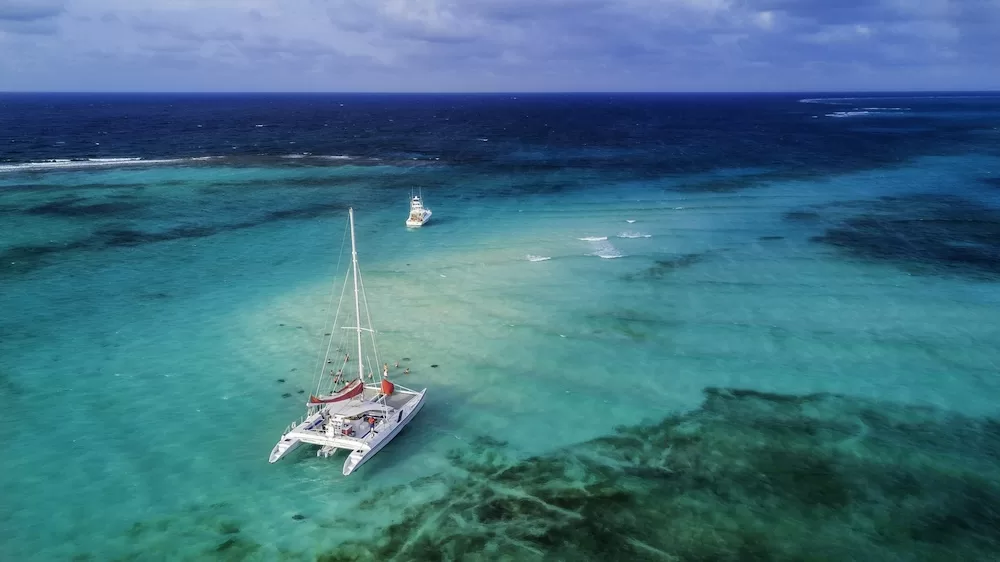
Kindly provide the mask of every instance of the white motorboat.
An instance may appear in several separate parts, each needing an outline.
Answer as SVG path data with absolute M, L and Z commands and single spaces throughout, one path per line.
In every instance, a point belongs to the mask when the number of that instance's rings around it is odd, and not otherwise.
M 410 212 L 406 222 L 406 227 L 419 227 L 423 225 L 429 220 L 432 215 L 432 211 L 424 207 L 420 194 L 411 196 L 410 208 Z
M 305 443 L 320 446 L 317 456 L 330 457 L 340 448 L 350 451 L 343 465 L 343 475 L 349 475 L 377 453 L 403 430 L 423 406 L 426 390 L 416 391 L 391 382 L 388 375 L 388 363 L 384 364 L 381 379 L 377 384 L 370 368 L 366 377 L 365 366 L 380 364 L 374 335 L 366 305 L 369 328 L 362 327 L 361 302 L 366 303 L 358 267 L 354 228 L 353 208 L 349 212 L 355 308 L 355 326 L 346 326 L 341 334 L 355 332 L 357 354 L 354 361 L 357 366 L 357 377 L 347 382 L 345 372 L 352 361 L 350 353 L 345 353 L 342 360 L 334 361 L 330 354 L 340 355 L 346 344 L 333 349 L 339 333 L 332 329 L 319 372 L 315 394 L 310 395 L 304 416 L 287 427 L 281 438 L 271 451 L 269 461 L 273 464 Z M 363 336 L 366 332 L 371 338 L 371 356 L 364 355 Z M 333 321 L 336 326 L 341 308 L 339 304 Z M 340 300 L 343 305 L 343 293 L 347 286 L 346 277 Z M 330 365 L 336 365 L 341 368 L 335 372 Z

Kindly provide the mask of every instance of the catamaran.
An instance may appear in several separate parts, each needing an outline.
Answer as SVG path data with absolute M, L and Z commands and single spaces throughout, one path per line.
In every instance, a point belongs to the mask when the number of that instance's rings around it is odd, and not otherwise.
M 432 214 L 432 211 L 424 207 L 420 194 L 412 195 L 410 205 L 410 212 L 406 224 L 407 227 L 419 227 L 425 224 L 430 218 Z
M 342 345 L 334 349 L 335 340 L 339 339 L 336 330 L 331 330 L 319 371 L 315 394 L 310 395 L 303 417 L 289 425 L 271 452 L 269 462 L 276 462 L 296 449 L 303 443 L 318 445 L 317 457 L 331 457 L 339 448 L 351 451 L 343 464 L 343 476 L 349 475 L 377 453 L 396 436 L 408 424 L 424 405 L 426 389 L 416 391 L 391 382 L 388 377 L 388 363 L 383 364 L 381 380 L 377 383 L 374 373 L 378 371 L 379 357 L 357 260 L 353 209 L 349 209 L 352 262 L 349 275 L 353 275 L 355 326 L 344 326 Z M 356 357 L 352 358 L 349 352 L 339 359 L 340 353 L 345 350 L 350 330 L 356 334 Z M 345 277 L 334 323 L 336 328 L 348 281 Z M 348 381 L 345 373 L 353 360 L 357 367 L 357 377 Z M 365 355 L 363 345 L 364 333 L 370 335 L 372 355 Z M 362 327 L 361 301 L 365 301 L 365 314 L 369 327 Z M 335 353 L 339 357 L 336 363 L 330 356 Z M 331 364 L 341 367 L 335 373 Z M 373 357 L 376 370 L 371 370 Z

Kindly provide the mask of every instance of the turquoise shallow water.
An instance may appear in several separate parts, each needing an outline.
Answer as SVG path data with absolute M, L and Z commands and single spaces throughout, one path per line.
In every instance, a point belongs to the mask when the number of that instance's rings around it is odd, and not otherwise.
M 456 543 L 454 537 L 494 530 L 487 521 L 535 521 L 523 513 L 484 515 L 492 500 L 469 492 L 485 481 L 494 495 L 541 497 L 536 480 L 578 478 L 591 461 L 546 473 L 622 425 L 644 427 L 683 413 L 681 433 L 731 418 L 727 408 L 703 404 L 708 386 L 787 394 L 834 393 L 879 412 L 914 406 L 934 419 L 963 415 L 975 420 L 1000 414 L 1000 285 L 989 236 L 996 232 L 1000 155 L 988 149 L 917 158 L 825 175 L 743 163 L 670 175 L 556 166 L 505 171 L 429 160 L 297 165 L 283 161 L 206 162 L 3 173 L 0 177 L 0 440 L 6 452 L 0 459 L 0 559 L 312 560 L 335 551 L 348 559 L 385 559 L 385 550 L 340 553 L 344 543 L 382 535 L 390 522 L 410 546 L 389 549 L 401 560 L 431 558 L 412 547 L 427 538 L 454 559 L 492 542 Z M 428 390 L 428 404 L 403 434 L 352 477 L 341 477 L 341 459 L 319 460 L 309 449 L 271 466 L 266 456 L 286 425 L 301 415 L 317 366 L 331 305 L 347 263 L 336 269 L 349 204 L 356 209 L 360 260 L 382 354 L 413 370 L 401 383 Z M 836 458 L 872 458 L 892 468 L 899 435 L 942 437 L 912 455 L 928 461 L 956 436 L 978 445 L 964 425 L 946 430 L 925 419 L 868 434 L 875 444 L 840 443 Z M 510 160 L 628 159 L 629 150 L 533 148 L 510 153 Z M 403 228 L 410 188 L 421 187 L 435 218 L 425 229 Z M 524 489 L 469 464 L 503 456 L 523 473 Z M 977 449 L 984 462 L 981 490 L 993 489 L 998 473 L 991 441 Z M 775 443 L 803 423 L 770 398 L 761 407 L 784 421 Z M 828 402 L 802 399 L 802 415 L 829 419 Z M 523 539 L 512 559 L 540 558 L 539 542 Z M 686 443 L 678 432 L 650 454 L 658 458 Z M 766 426 L 738 407 L 741 429 Z M 700 530 L 723 533 L 724 516 L 716 514 Z M 773 504 L 768 513 L 795 530 L 798 515 L 779 515 Z M 712 542 L 672 531 L 677 544 Z M 448 478 L 471 476 L 477 485 L 455 487 Z M 989 514 L 980 512 L 963 530 L 989 523 Z M 580 484 L 593 497 L 615 500 Z M 438 508 L 441 493 L 455 502 Z M 639 454 L 624 448 L 614 458 Z
M 892 265 L 851 261 L 809 241 L 819 226 L 814 220 L 788 220 L 785 213 L 879 186 L 885 196 L 927 191 L 944 175 L 961 178 L 961 170 L 998 163 L 981 159 L 933 159 L 896 170 L 843 176 L 826 182 L 783 182 L 739 193 L 677 194 L 644 182 L 563 197 L 548 195 L 465 204 L 446 193 L 426 192 L 436 221 L 418 232 L 402 228 L 406 194 L 366 183 L 376 170 L 343 168 L 297 171 L 203 167 L 61 173 L 44 178 L 47 187 L 8 193 L 7 206 L 28 206 L 81 194 L 72 184 L 144 186 L 87 188 L 87 204 L 124 195 L 133 206 L 114 218 L 120 228 L 167 233 L 181 225 L 210 229 L 195 235 L 114 248 L 89 246 L 44 254 L 28 264 L 11 264 L 3 280 L 3 442 L 10 453 L 3 458 L 5 559 L 49 561 L 87 552 L 100 559 L 167 547 L 192 556 L 219 543 L 218 525 L 236 525 L 263 547 L 253 555 L 267 559 L 281 549 L 306 555 L 335 546 L 342 530 L 323 522 L 346 514 L 366 492 L 449 469 L 445 454 L 485 434 L 505 441 L 522 454 L 540 453 L 603 435 L 614 425 L 636 423 L 695 408 L 705 386 L 730 386 L 786 393 L 831 392 L 947 408 L 971 414 L 996 414 L 1000 293 L 994 284 L 960 278 L 913 276 Z M 409 429 L 355 477 L 341 478 L 338 463 L 302 454 L 272 466 L 265 457 L 284 426 L 300 414 L 301 389 L 309 391 L 323 330 L 348 200 L 356 207 L 361 262 L 382 351 L 389 358 L 411 357 L 407 386 L 429 387 L 429 404 Z M 100 223 L 91 217 L 35 216 L 20 217 L 14 241 L 86 239 Z M 344 187 L 295 187 L 283 182 L 306 177 L 352 180 Z M 267 178 L 250 188 L 215 184 Z

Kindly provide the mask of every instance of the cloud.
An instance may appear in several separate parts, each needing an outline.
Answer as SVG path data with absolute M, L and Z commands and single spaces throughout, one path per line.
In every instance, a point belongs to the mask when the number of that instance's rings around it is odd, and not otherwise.
M 0 0 L 0 21 L 7 22 L 30 22 L 55 17 L 63 12 L 65 4 L 64 0 Z
M 173 0 L 166 2 L 147 0 L 0 0 L 0 49 L 26 55 L 0 57 L 0 88 L 33 89 L 37 87 L 98 88 L 102 82 L 138 90 L 169 86 L 173 89 L 402 90 L 621 90 L 975 88 L 1000 87 L 1000 3 L 996 0 L 657 0 Z M 50 35 L 33 39 L 24 35 L 33 29 Z
M 63 13 L 65 1 L 61 0 L 0 0 L 0 33 L 31 35 L 44 35 L 56 33 L 58 28 L 55 19 Z

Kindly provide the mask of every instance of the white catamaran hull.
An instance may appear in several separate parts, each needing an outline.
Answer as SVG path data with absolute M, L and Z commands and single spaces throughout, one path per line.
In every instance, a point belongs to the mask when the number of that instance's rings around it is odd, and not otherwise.
M 269 459 L 269 463 L 274 463 L 295 450 L 302 444 L 302 440 L 294 436 L 295 432 L 312 430 L 321 425 L 324 420 L 320 412 L 316 412 L 305 419 L 299 424 L 285 433 L 276 445 L 272 449 Z
M 419 227 L 425 224 L 430 218 L 433 213 L 429 210 L 425 209 L 422 215 L 416 216 L 411 215 L 406 222 L 406 226 L 411 227 Z
M 377 400 L 367 399 L 358 399 L 345 403 L 327 405 L 287 430 L 272 450 L 268 462 L 275 463 L 294 451 L 303 443 L 321 446 L 320 456 L 328 456 L 338 449 L 345 449 L 351 452 L 343 467 L 343 475 L 348 475 L 377 453 L 406 426 L 423 406 L 426 390 L 419 391 L 405 390 L 394 395 L 391 400 L 404 400 L 400 406 L 386 410 L 384 404 Z M 370 414 L 381 417 L 374 430 L 358 436 L 342 434 L 341 429 L 350 426 L 355 429 L 367 428 L 367 424 L 356 420 Z M 328 423 L 341 423 L 334 428 L 334 433 L 327 433 Z M 376 387 L 368 387 L 367 392 L 378 393 Z M 345 410 L 349 410 L 347 419 L 354 421 L 346 422 L 344 416 Z
M 349 475 L 377 453 L 399 433 L 419 411 L 423 407 L 426 390 L 422 390 L 415 399 L 411 401 L 398 412 L 403 414 L 399 417 L 399 421 L 376 434 L 366 446 L 352 451 L 343 466 L 343 476 Z

